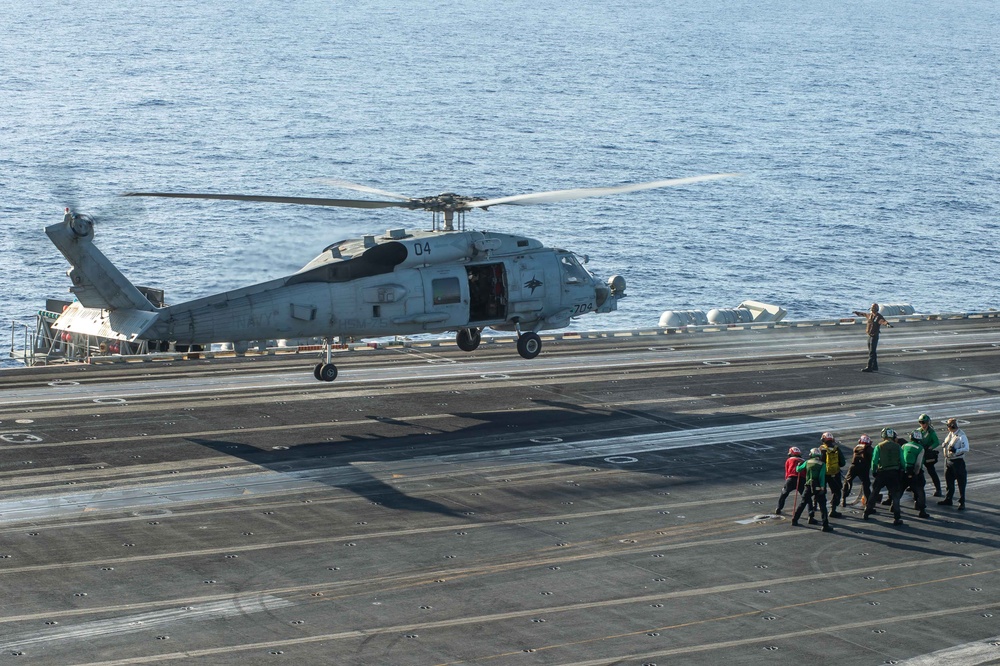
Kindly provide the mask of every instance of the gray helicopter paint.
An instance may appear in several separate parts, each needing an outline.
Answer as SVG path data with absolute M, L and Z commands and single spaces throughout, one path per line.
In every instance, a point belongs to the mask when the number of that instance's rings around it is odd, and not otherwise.
M 566 268 L 559 261 L 569 253 L 542 246 L 537 240 L 513 235 L 473 231 L 425 232 L 391 231 L 384 236 L 343 241 L 325 251 L 293 275 L 158 309 L 154 308 L 93 244 L 93 227 L 86 218 L 68 213 L 64 221 L 45 230 L 72 265 L 83 308 L 76 307 L 69 318 L 55 322 L 55 329 L 134 341 L 138 339 L 164 340 L 187 344 L 284 338 L 345 337 L 357 338 L 445 331 L 470 325 L 469 267 L 486 263 L 504 265 L 506 317 L 474 323 L 509 330 L 517 326 L 530 331 L 566 327 L 572 317 L 590 312 L 613 312 L 624 292 L 611 293 L 609 288 L 580 266 L 582 279 L 560 288 Z M 435 279 L 457 278 L 459 291 L 458 300 L 435 303 L 433 296 Z

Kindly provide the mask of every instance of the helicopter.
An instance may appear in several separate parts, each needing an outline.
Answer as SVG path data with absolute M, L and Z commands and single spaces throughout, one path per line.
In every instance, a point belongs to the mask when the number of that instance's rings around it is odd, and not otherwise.
M 249 341 L 282 338 L 323 338 L 326 357 L 313 368 L 317 381 L 333 382 L 339 373 L 332 359 L 333 339 L 340 340 L 456 331 L 456 345 L 468 353 L 480 346 L 483 328 L 517 332 L 517 353 L 526 360 L 536 357 L 543 347 L 538 331 L 563 328 L 579 315 L 615 311 L 627 288 L 624 277 L 616 275 L 602 281 L 584 267 L 576 254 L 524 236 L 465 228 L 466 212 L 503 205 L 531 205 L 683 185 L 731 177 L 738 174 L 711 174 L 606 187 L 579 188 L 492 198 L 478 198 L 449 193 L 416 198 L 344 181 L 327 181 L 339 187 L 374 194 L 388 200 L 340 199 L 234 194 L 163 192 L 130 192 L 121 196 L 224 200 L 372 209 L 392 207 L 432 212 L 431 230 L 388 229 L 385 234 L 333 242 L 300 270 L 287 276 L 169 306 L 151 301 L 148 292 L 133 285 L 93 243 L 95 219 L 66 208 L 62 222 L 45 227 L 45 232 L 71 265 L 68 274 L 76 300 L 53 325 L 53 329 L 123 341 L 149 340 L 192 346 L 231 341 L 237 352 L 247 350 Z

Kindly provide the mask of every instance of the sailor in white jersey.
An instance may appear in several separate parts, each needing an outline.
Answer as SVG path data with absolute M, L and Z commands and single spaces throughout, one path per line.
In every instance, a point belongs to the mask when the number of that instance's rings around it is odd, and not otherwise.
M 957 480 L 959 493 L 958 510 L 965 510 L 965 492 L 967 480 L 965 457 L 969 450 L 969 441 L 964 431 L 959 428 L 955 417 L 947 420 L 948 433 L 941 446 L 944 452 L 946 469 L 945 477 L 947 489 L 945 498 L 937 503 L 941 505 L 952 505 Z

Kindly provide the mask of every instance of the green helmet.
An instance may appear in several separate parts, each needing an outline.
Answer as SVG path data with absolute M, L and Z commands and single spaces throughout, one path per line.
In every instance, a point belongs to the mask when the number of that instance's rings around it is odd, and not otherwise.
M 918 419 L 918 423 L 930 423 L 931 420 L 928 414 L 924 413 L 923 413 L 919 415 Z
M 895 440 L 896 436 L 896 433 L 894 429 L 886 427 L 881 430 L 881 435 L 884 440 Z
M 821 459 L 823 456 L 823 452 L 818 448 L 814 448 L 810 450 L 809 454 L 811 458 Z

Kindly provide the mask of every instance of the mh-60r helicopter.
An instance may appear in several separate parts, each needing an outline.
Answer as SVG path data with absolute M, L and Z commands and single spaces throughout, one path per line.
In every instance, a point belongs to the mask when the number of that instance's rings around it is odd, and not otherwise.
M 433 212 L 431 231 L 388 230 L 384 235 L 335 242 L 296 273 L 289 276 L 165 307 L 154 306 L 93 244 L 94 219 L 67 209 L 64 220 L 44 230 L 73 267 L 68 272 L 77 301 L 53 324 L 54 329 L 133 342 L 137 340 L 168 341 L 188 346 L 232 341 L 236 350 L 246 350 L 249 341 L 282 338 L 324 338 L 326 358 L 313 369 L 317 380 L 333 381 L 339 373 L 331 358 L 331 340 L 457 331 L 456 342 L 463 351 L 476 350 L 484 327 L 517 332 L 517 352 L 526 359 L 534 358 L 541 350 L 540 330 L 564 328 L 580 314 L 613 312 L 625 294 L 625 279 L 616 275 L 602 283 L 569 251 L 546 247 L 537 240 L 516 235 L 465 229 L 465 212 L 500 205 L 531 205 L 687 184 L 729 177 L 735 174 L 715 174 L 609 187 L 572 189 L 485 199 L 447 193 L 418 199 L 338 180 L 336 185 L 393 199 L 384 201 L 225 194 L 140 192 L 123 195 L 284 203 L 371 209 L 393 207 Z

